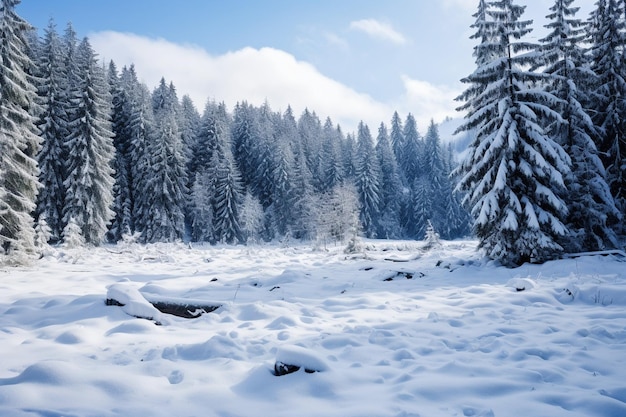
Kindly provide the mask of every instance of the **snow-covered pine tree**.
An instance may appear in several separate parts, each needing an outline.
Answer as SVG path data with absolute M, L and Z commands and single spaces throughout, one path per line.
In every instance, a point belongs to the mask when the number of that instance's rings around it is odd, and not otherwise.
M 240 243 L 244 242 L 240 224 L 240 207 L 242 199 L 239 182 L 239 175 L 229 149 L 225 147 L 217 152 L 220 158 L 215 170 L 215 184 L 214 209 L 215 213 L 214 224 L 215 235 L 220 242 L 229 244 Z M 230 147 L 230 142 L 225 144 Z
M 67 101 L 65 84 L 67 79 L 61 42 L 56 30 L 55 22 L 51 21 L 45 31 L 40 50 L 38 69 L 38 93 L 43 110 L 39 117 L 37 122 L 42 140 L 42 146 L 37 157 L 40 171 L 39 180 L 42 186 L 37 199 L 37 205 L 35 217 L 36 222 L 43 215 L 50 230 L 50 238 L 52 244 L 58 242 L 61 238 L 64 226 L 63 215 L 65 200 L 65 187 L 63 183 L 66 176 L 66 164 L 65 139 L 68 135 L 66 105 Z
M 200 122 L 190 164 L 191 168 L 189 172 L 195 177 L 192 181 L 190 218 L 192 239 L 196 241 L 215 242 L 214 223 L 215 218 L 213 200 L 215 193 L 215 171 L 217 162 L 212 161 L 218 144 L 220 132 L 222 131 L 218 113 L 218 105 L 213 101 L 209 100 L 206 104 Z
M 355 138 L 353 134 L 348 133 L 342 143 L 342 163 L 344 167 L 344 182 L 349 181 L 353 181 L 355 176 L 355 163 L 356 149 L 357 147 Z
M 420 163 L 420 159 L 422 152 L 421 146 L 422 144 L 422 140 L 417 128 L 417 124 L 414 116 L 409 113 L 404 124 L 403 137 L 404 137 L 403 146 L 397 161 L 402 170 L 408 184 L 412 184 L 421 174 Z
M 193 159 L 193 153 L 196 148 L 196 144 L 200 127 L 201 117 L 192 100 L 188 95 L 184 95 L 181 101 L 180 116 L 179 123 L 185 160 L 187 184 L 186 185 L 186 191 L 190 194 L 185 205 L 185 213 L 186 229 L 189 230 L 193 208 L 191 200 L 191 195 L 195 173 L 192 163 Z
M 390 140 L 391 145 L 397 162 L 401 157 L 404 147 L 404 130 L 403 126 L 402 121 L 397 111 L 395 111 L 392 117 L 391 123 Z
M 130 193 L 132 205 L 131 209 L 133 230 L 130 232 L 140 234 L 139 241 L 144 241 L 149 220 L 150 194 L 146 192 L 149 180 L 152 175 L 152 165 L 149 151 L 155 132 L 155 124 L 150 91 L 146 85 L 137 82 L 131 84 L 135 86 L 130 91 L 130 144 L 128 155 L 130 162 Z
M 320 173 L 319 157 L 321 148 L 321 140 L 323 133 L 322 123 L 316 113 L 306 108 L 298 120 L 298 128 L 300 139 L 307 161 L 308 168 L 312 175 L 314 185 L 319 184 L 319 180 L 322 176 Z
M 317 199 L 317 194 L 314 193 L 311 174 L 306 163 L 303 147 L 299 143 L 294 148 L 294 153 L 292 167 L 292 183 L 294 223 L 292 227 L 293 237 L 302 239 L 307 238 L 311 239 L 315 237 L 318 229 L 316 221 Z
M 532 21 L 520 20 L 526 7 L 517 5 L 512 0 L 489 2 L 486 14 L 492 22 L 481 22 L 481 28 L 488 34 L 475 49 L 477 68 L 464 82 L 471 85 L 458 99 L 467 102 L 462 108 L 468 111 L 460 132 L 476 128 L 476 138 L 470 145 L 467 155 L 457 170 L 460 175 L 457 189 L 467 192 L 465 200 L 472 208 L 474 227 L 480 246 L 490 258 L 500 260 L 504 265 L 515 266 L 530 261 L 540 262 L 556 257 L 563 249 L 560 244 L 567 232 L 563 222 L 567 208 L 561 197 L 565 187 L 563 178 L 569 171 L 569 158 L 560 145 L 547 135 L 541 125 L 545 120 L 561 118 L 552 108 L 559 101 L 551 94 L 532 87 L 542 79 L 540 75 L 527 69 L 536 57 L 531 53 L 524 53 L 535 49 L 533 45 L 522 40 L 531 30 Z
M 147 144 L 146 151 L 149 156 L 149 167 L 146 179 L 146 188 L 140 191 L 146 195 L 146 204 L 145 228 L 141 239 L 146 242 L 172 242 L 183 238 L 185 228 L 184 213 L 186 193 L 186 184 L 184 150 L 178 124 L 178 115 L 179 105 L 175 90 L 172 84 L 168 86 L 163 78 L 152 94 L 152 99 L 155 121 L 154 135 Z
M 579 8 L 571 6 L 575 0 L 556 0 L 547 17 L 549 22 L 546 26 L 550 33 L 541 41 L 542 62 L 545 67 L 544 72 L 549 75 L 546 80 L 544 88 L 560 100 L 555 108 L 564 120 L 555 120 L 548 128 L 548 134 L 561 144 L 571 159 L 571 172 L 564 177 L 568 192 L 566 200 L 569 210 L 567 225 L 570 232 L 566 250 L 573 252 L 601 250 L 619 246 L 613 229 L 620 215 L 616 207 L 605 177 L 605 172 L 595 144 L 599 133 L 593 123 L 590 115 L 592 111 L 586 109 L 585 105 L 591 102 L 589 94 L 595 75 L 587 66 L 582 45 L 585 33 L 584 26 L 581 20 L 576 18 Z
M 254 163 L 255 159 L 255 147 L 259 133 L 258 121 L 256 117 L 257 114 L 252 106 L 245 101 L 236 105 L 234 109 L 233 116 L 232 137 L 233 135 L 233 154 L 236 163 L 240 170 L 242 179 L 242 185 L 245 190 L 252 191 L 253 185 L 253 179 L 255 174 L 256 168 Z
M 132 65 L 130 69 L 125 66 L 118 78 L 117 69 L 113 61 L 110 61 L 108 78 L 110 92 L 112 99 L 112 130 L 114 134 L 114 141 L 115 155 L 113 163 L 115 181 L 114 186 L 114 202 L 113 206 L 114 218 L 110 225 L 108 237 L 111 242 L 119 242 L 124 235 L 131 234 L 134 230 L 132 215 L 133 202 L 131 188 L 132 181 L 130 153 L 131 147 L 131 121 L 133 104 L 131 100 L 133 90 L 138 81 Z
M 381 238 L 398 238 L 402 235 L 399 221 L 401 202 L 404 195 L 399 170 L 390 140 L 387 129 L 384 123 L 381 123 L 378 130 L 378 134 L 375 148 L 381 171 L 380 182 L 380 214 L 379 229 L 376 234 Z
M 49 243 L 51 239 L 52 232 L 45 218 L 45 214 L 39 216 L 35 226 L 35 245 L 40 252 L 45 252 L 49 247 Z
M 626 122 L 624 116 L 626 112 L 626 55 L 624 51 L 626 40 L 623 3 L 616 0 L 598 0 L 589 25 L 592 47 L 591 51 L 592 69 L 598 77 L 593 88 L 594 93 L 592 106 L 594 110 L 592 116 L 595 125 L 600 128 L 601 136 L 597 146 L 606 169 L 609 186 L 616 203 L 623 215 L 626 215 Z M 626 230 L 623 226 L 622 234 Z
M 452 188 L 447 186 L 448 174 L 444 169 L 444 164 L 441 146 L 441 141 L 438 127 L 432 119 L 423 141 L 423 153 L 420 161 L 422 174 L 426 179 L 429 186 L 428 195 L 430 202 L 430 211 L 428 219 L 436 230 L 441 230 L 445 228 L 445 224 L 447 220 L 445 215 L 447 207 L 443 206 L 447 196 L 443 194 Z
M 3 0 L 0 4 L 0 233 L 0 263 L 20 264 L 28 261 L 35 253 L 35 233 L 32 215 L 38 190 L 38 170 L 35 158 L 40 146 L 34 115 L 38 112 L 36 88 L 31 77 L 34 64 L 25 52 L 27 48 L 27 32 L 31 30 L 31 26 L 14 12 L 19 0 Z
M 110 118 L 111 112 L 111 100 L 105 75 L 87 38 L 85 38 L 76 49 L 78 62 L 79 79 L 70 92 L 72 107 L 68 124 L 69 134 L 67 141 L 68 154 L 67 177 L 64 183 L 66 190 L 66 200 L 64 208 L 64 222 L 66 226 L 72 218 L 80 229 L 85 243 L 97 245 L 103 242 L 108 226 L 114 215 L 112 210 L 114 182 L 112 164 L 114 152 Z
M 442 188 L 443 201 L 440 203 L 445 209 L 445 219 L 443 226 L 440 230 L 441 237 L 449 240 L 466 236 L 470 233 L 471 229 L 470 223 L 471 219 L 469 214 L 462 204 L 460 193 L 454 191 L 456 180 L 453 178 L 452 173 L 457 165 L 454 158 L 454 153 L 451 142 L 444 149 L 443 155 L 445 178 Z
M 323 193 L 327 192 L 343 181 L 343 166 L 341 156 L 341 139 L 340 132 L 334 127 L 330 118 L 327 118 L 324 124 L 322 133 L 320 155 L 320 178 L 318 190 Z
M 377 158 L 371 134 L 368 127 L 365 123 L 360 122 L 358 128 L 357 150 L 355 161 L 355 184 L 359 199 L 360 209 L 360 218 L 363 231 L 367 237 L 374 238 L 379 227 L 380 213 L 380 180 L 381 174 L 379 162 Z
M 82 227 L 78 223 L 78 222 L 75 218 L 71 217 L 68 221 L 64 229 L 63 246 L 67 248 L 79 248 L 85 246 L 86 243 L 83 233 Z

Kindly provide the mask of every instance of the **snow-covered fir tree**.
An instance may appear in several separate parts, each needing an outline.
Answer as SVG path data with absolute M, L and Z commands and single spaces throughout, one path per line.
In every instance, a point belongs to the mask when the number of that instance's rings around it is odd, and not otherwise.
M 327 192 L 337 185 L 342 183 L 344 176 L 343 172 L 344 168 L 342 162 L 340 145 L 342 140 L 341 131 L 335 128 L 330 118 L 327 118 L 324 124 L 322 134 L 322 142 L 319 156 L 320 164 L 320 169 L 319 171 L 320 179 L 318 188 L 321 193 Z
M 592 47 L 591 52 L 592 68 L 597 76 L 593 91 L 593 122 L 600 130 L 600 138 L 597 146 L 607 172 L 607 179 L 613 196 L 623 215 L 626 215 L 626 122 L 624 118 L 626 111 L 626 55 L 623 48 L 626 43 L 624 12 L 624 5 L 622 1 L 614 0 L 598 0 L 589 25 Z M 622 226 L 622 233 L 626 229 Z
M 546 26 L 550 33 L 541 41 L 542 62 L 545 67 L 544 72 L 549 75 L 546 80 L 544 88 L 561 100 L 554 106 L 563 120 L 555 120 L 548 128 L 548 134 L 561 144 L 571 159 L 571 172 L 564 177 L 568 192 L 566 200 L 569 210 L 567 225 L 570 233 L 566 249 L 573 252 L 600 250 L 618 247 L 617 238 L 613 229 L 620 215 L 616 207 L 606 180 L 606 175 L 596 147 L 600 132 L 594 125 L 590 115 L 594 112 L 586 106 L 592 102 L 589 94 L 596 76 L 587 65 L 582 46 L 585 34 L 584 25 L 581 20 L 576 18 L 578 8 L 573 6 L 574 0 L 556 0 L 547 17 L 549 22 Z
M 402 234 L 400 223 L 400 212 L 401 202 L 405 194 L 403 188 L 399 171 L 387 129 L 384 123 L 381 123 L 378 130 L 378 134 L 375 148 L 380 168 L 380 213 L 379 228 L 376 235 L 382 238 L 399 238 Z
M 149 157 L 147 168 L 145 187 L 141 192 L 145 195 L 145 214 L 142 235 L 142 240 L 146 242 L 172 242 L 183 238 L 185 229 L 184 214 L 186 194 L 186 177 L 184 152 L 178 124 L 178 111 L 179 105 L 174 86 L 166 84 L 165 80 L 161 79 L 159 86 L 153 92 L 152 99 L 155 122 L 153 136 L 146 144 L 145 151 Z
M 540 75 L 527 69 L 536 57 L 531 52 L 535 47 L 522 39 L 531 31 L 531 21 L 521 20 L 525 7 L 515 4 L 513 0 L 490 2 L 486 14 L 492 22 L 483 24 L 490 35 L 476 47 L 477 69 L 463 81 L 471 85 L 459 99 L 465 101 L 467 113 L 464 124 L 458 130 L 476 129 L 476 139 L 470 144 L 467 156 L 458 168 L 459 178 L 458 189 L 467 193 L 466 200 L 471 207 L 474 220 L 474 230 L 479 240 L 479 245 L 490 258 L 500 260 L 504 265 L 514 266 L 530 261 L 544 261 L 556 257 L 563 249 L 560 243 L 568 232 L 563 222 L 568 209 L 561 197 L 565 188 L 563 178 L 569 171 L 569 158 L 562 148 L 543 130 L 542 123 L 548 119 L 560 119 L 559 115 L 552 109 L 558 100 L 551 94 L 532 87 L 542 79 Z
M 138 233 L 140 236 L 139 241 L 143 241 L 149 220 L 150 195 L 146 192 L 149 179 L 152 174 L 152 165 L 149 150 L 149 145 L 152 141 L 155 133 L 155 123 L 150 91 L 144 84 L 136 83 L 130 92 L 130 102 L 131 106 L 130 113 L 130 148 L 128 152 L 128 158 L 130 162 L 130 192 L 132 206 L 131 210 L 132 220 L 132 234 Z
M 404 128 L 400 117 L 397 111 L 395 111 L 392 117 L 391 123 L 390 140 L 391 145 L 393 150 L 397 161 L 399 161 L 401 157 L 404 147 Z
M 379 227 L 380 201 L 380 180 L 381 174 L 379 162 L 377 158 L 371 134 L 367 125 L 360 121 L 358 128 L 357 150 L 355 161 L 355 184 L 361 210 L 360 213 L 361 224 L 363 231 L 367 237 L 374 238 Z
M 80 229 L 85 243 L 97 245 L 103 242 L 108 226 L 114 214 L 112 210 L 114 181 L 112 165 L 114 152 L 110 118 L 111 112 L 111 101 L 104 73 L 89 42 L 85 37 L 76 50 L 78 60 L 79 80 L 69 92 L 73 106 L 68 124 L 69 134 L 67 140 L 68 153 L 67 176 L 65 180 L 66 198 L 64 209 L 64 222 L 67 226 L 71 218 Z
M 131 128 L 131 119 L 134 104 L 132 100 L 134 90 L 138 81 L 133 67 L 124 67 L 119 77 L 115 64 L 111 61 L 108 76 L 110 92 L 112 99 L 112 129 L 114 136 L 115 157 L 113 164 L 115 181 L 114 186 L 114 199 L 113 210 L 115 214 L 109 230 L 109 240 L 115 242 L 120 241 L 125 234 L 130 234 L 134 229 L 132 213 L 133 206 L 131 164 L 131 158 L 130 153 L 132 145 Z
M 36 88 L 30 75 L 34 72 L 34 64 L 27 54 L 27 34 L 32 28 L 26 21 L 16 14 L 15 7 L 19 4 L 19 0 L 3 0 L 0 4 L 0 233 L 0 263 L 10 263 L 17 264 L 27 262 L 35 253 L 35 236 L 33 218 L 31 214 L 35 208 L 35 202 L 38 190 L 38 170 L 35 158 L 40 146 L 34 115 L 38 112 Z
M 67 74 L 65 70 L 64 56 L 60 39 L 57 33 L 55 24 L 51 21 L 45 30 L 43 40 L 40 47 L 38 67 L 38 93 L 43 109 L 37 123 L 42 141 L 42 146 L 37 157 L 40 171 L 39 180 L 42 186 L 37 199 L 36 220 L 43 216 L 50 230 L 50 239 L 52 243 L 58 242 L 61 238 L 64 226 L 63 215 L 65 200 L 65 191 L 64 180 L 66 176 L 66 154 L 65 140 L 68 134 L 66 107 L 67 100 L 65 85 L 67 81 Z

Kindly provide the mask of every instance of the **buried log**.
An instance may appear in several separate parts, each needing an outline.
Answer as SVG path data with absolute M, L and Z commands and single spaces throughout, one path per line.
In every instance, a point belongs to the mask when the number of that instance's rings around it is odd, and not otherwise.
M 221 307 L 221 305 L 208 304 L 202 303 L 189 303 L 179 304 L 169 301 L 150 301 L 151 304 L 162 313 L 169 314 L 179 317 L 191 319 L 200 317 L 203 313 L 209 313 Z
M 126 313 L 134 317 L 152 320 L 158 323 L 162 322 L 160 315 L 161 313 L 189 319 L 200 317 L 202 314 L 211 312 L 221 307 L 222 304 L 203 301 L 161 297 L 151 294 L 143 294 L 138 290 L 127 285 L 121 284 L 115 284 L 109 287 L 105 304 L 111 306 L 121 306 Z
M 281 376 L 296 372 L 303 368 L 306 373 L 310 373 L 323 372 L 328 370 L 328 367 L 323 359 L 316 353 L 300 346 L 286 345 L 277 349 L 276 360 L 274 366 L 274 375 Z

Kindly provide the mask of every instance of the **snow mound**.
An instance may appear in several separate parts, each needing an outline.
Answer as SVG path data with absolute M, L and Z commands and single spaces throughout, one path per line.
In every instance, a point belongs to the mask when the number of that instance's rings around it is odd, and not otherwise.
M 517 277 L 512 279 L 511 279 L 506 283 L 506 287 L 512 288 L 519 292 L 536 288 L 536 282 L 529 278 L 521 278 Z
M 324 359 L 314 351 L 295 345 L 284 345 L 279 347 L 276 354 L 276 364 L 282 364 L 299 368 L 303 368 L 308 372 L 319 372 L 326 371 L 329 369 Z

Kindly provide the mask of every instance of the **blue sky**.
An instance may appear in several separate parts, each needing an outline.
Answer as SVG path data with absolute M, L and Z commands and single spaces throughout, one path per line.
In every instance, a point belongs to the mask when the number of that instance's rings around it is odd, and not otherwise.
M 46 27 L 50 18 L 54 19 L 61 33 L 70 21 L 80 36 L 88 36 L 102 58 L 115 60 L 119 67 L 134 63 L 141 79 L 153 88 L 162 76 L 176 85 L 180 95 L 189 94 L 201 111 L 208 98 L 223 101 L 231 108 L 236 102 L 244 99 L 259 105 L 266 99 L 275 110 L 283 110 L 290 104 L 298 114 L 307 107 L 351 130 L 361 118 L 373 127 L 382 121 L 388 122 L 396 109 L 403 116 L 410 112 L 417 116 L 422 132 L 431 118 L 440 121 L 447 116 L 456 117 L 454 97 L 464 89 L 459 80 L 473 70 L 472 49 L 474 45 L 469 37 L 477 0 L 325 0 L 305 1 L 283 0 L 183 0 L 176 2 L 160 0 L 23 0 L 17 12 L 39 29 Z M 552 0 L 521 0 L 520 4 L 528 4 L 526 17 L 535 19 L 539 30 Z M 594 0 L 578 0 L 581 17 L 586 18 Z

